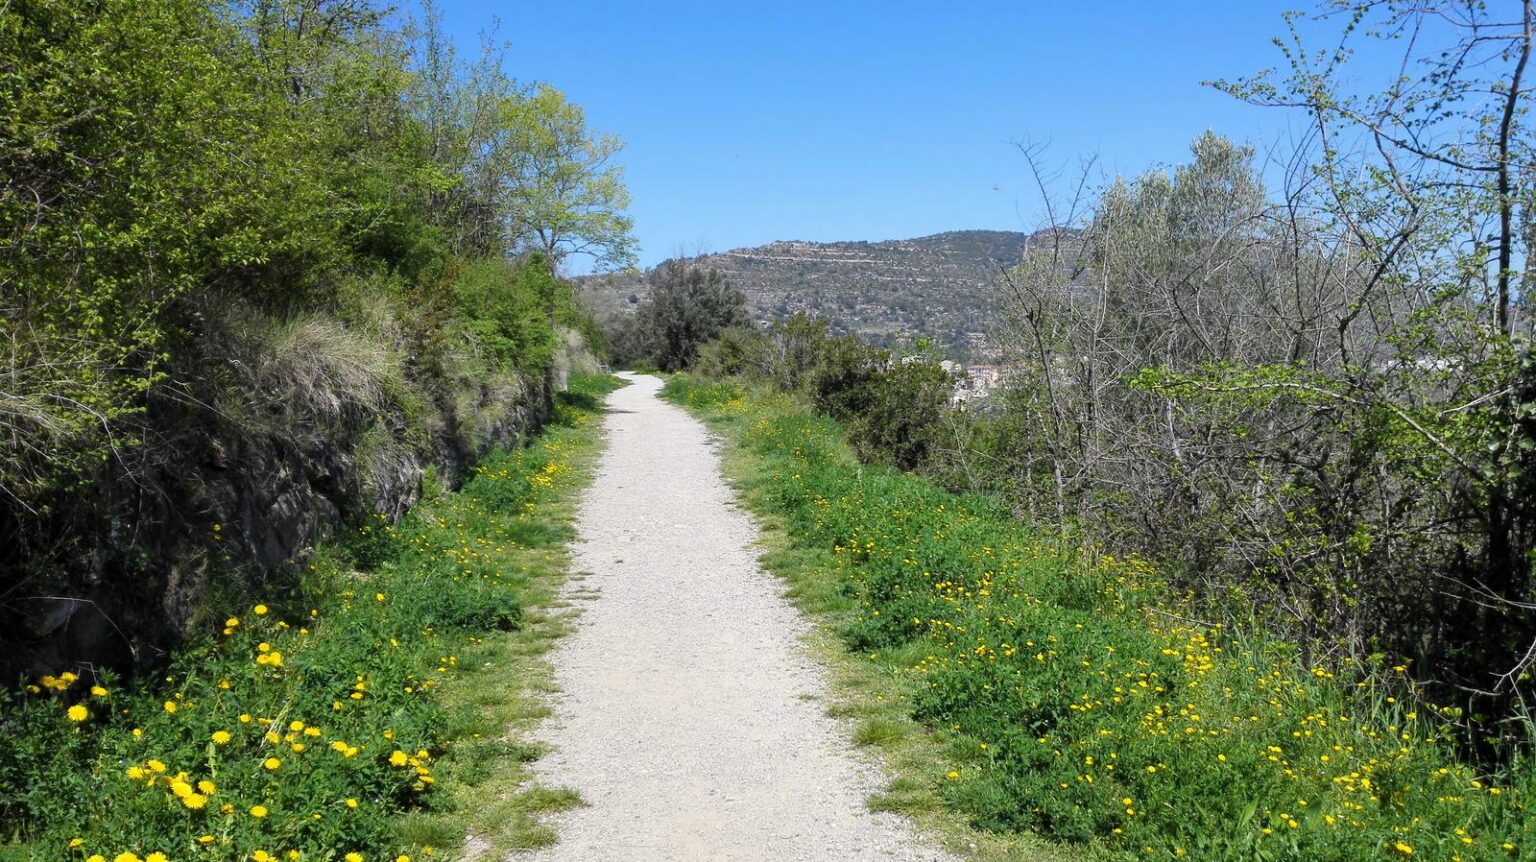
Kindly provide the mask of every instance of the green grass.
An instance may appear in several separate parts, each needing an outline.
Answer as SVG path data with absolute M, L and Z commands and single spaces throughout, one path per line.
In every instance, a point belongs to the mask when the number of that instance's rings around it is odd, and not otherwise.
M 574 502 L 600 445 L 593 420 L 598 397 L 620 384 L 614 378 L 591 378 L 561 400 L 557 421 L 529 447 L 490 456 L 459 491 L 428 498 L 399 523 L 373 525 L 322 546 L 298 585 L 274 589 L 258 606 L 232 612 L 219 632 L 196 633 L 156 677 L 125 683 L 110 676 L 46 678 L 0 701 L 0 804 L 9 858 L 142 860 L 227 859 L 390 859 L 439 855 L 470 834 L 495 849 L 535 846 L 552 839 L 536 815 L 579 803 L 570 791 L 525 785 L 527 763 L 540 753 L 519 732 L 543 715 L 550 674 L 540 657 L 564 628 L 555 595 L 566 570 Z
M 1435 705 L 1423 702 L 1403 669 L 1385 668 L 1352 682 L 1301 664 L 1295 647 L 1189 620 L 1154 568 L 1142 560 L 1090 555 L 1017 523 L 992 499 L 954 496 L 916 477 L 854 462 L 836 425 L 776 396 L 677 376 L 668 384 L 667 396 L 704 414 L 728 440 L 728 468 L 766 528 L 766 565 L 786 579 L 792 599 L 821 623 L 819 649 L 837 671 L 832 713 L 850 719 L 856 743 L 879 751 L 896 777 L 873 807 L 904 813 L 982 859 L 1131 858 L 1223 860 L 1530 859 L 1536 824 L 1528 814 L 1529 782 L 1520 775 L 1482 776 L 1458 761 Z

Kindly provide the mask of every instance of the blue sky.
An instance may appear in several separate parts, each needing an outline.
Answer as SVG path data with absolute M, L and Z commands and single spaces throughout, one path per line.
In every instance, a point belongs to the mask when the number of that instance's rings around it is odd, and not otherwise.
M 1070 165 L 1095 152 L 1107 170 L 1131 174 L 1184 159 L 1190 141 L 1207 128 L 1262 147 L 1283 137 L 1293 119 L 1278 111 L 1249 107 L 1201 85 L 1201 80 L 1249 74 L 1280 59 L 1269 39 L 1283 31 L 1282 11 L 1300 5 L 1269 0 L 1114 2 L 802 2 L 744 3 L 443 0 L 444 25 L 466 56 L 474 56 L 480 32 L 496 18 L 509 48 L 505 70 L 520 81 L 548 81 L 585 107 L 592 128 L 620 135 L 628 144 L 622 156 L 644 266 L 677 254 L 719 251 L 780 239 L 881 240 L 969 228 L 1026 230 L 1040 225 L 1040 210 L 1024 161 L 1010 141 L 1049 142 L 1051 162 Z

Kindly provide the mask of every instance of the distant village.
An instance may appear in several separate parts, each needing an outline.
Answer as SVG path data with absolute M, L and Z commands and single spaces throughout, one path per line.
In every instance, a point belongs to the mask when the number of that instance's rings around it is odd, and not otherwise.
M 990 397 L 1004 388 L 1006 384 L 1022 371 L 1022 367 L 1015 364 L 968 364 L 946 359 L 939 362 L 941 368 L 954 377 L 955 382 L 950 399 L 951 406 L 958 408 L 981 407 Z M 917 355 L 902 357 L 902 363 L 921 361 L 925 358 Z

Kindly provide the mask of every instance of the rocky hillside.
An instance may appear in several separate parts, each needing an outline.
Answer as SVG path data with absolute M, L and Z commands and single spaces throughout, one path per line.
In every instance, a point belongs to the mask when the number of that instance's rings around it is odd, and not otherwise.
M 987 355 L 987 335 L 993 323 L 994 293 L 999 268 L 1017 264 L 1027 234 L 1013 232 L 974 230 L 950 232 L 908 240 L 821 243 L 786 241 L 703 256 L 698 261 L 726 273 L 732 284 L 746 293 L 755 316 L 762 322 L 804 311 L 828 319 L 836 332 L 854 334 L 871 343 L 882 345 L 908 343 L 919 337 L 931 338 L 955 358 L 976 358 Z M 615 274 L 582 280 L 583 300 L 598 313 L 612 313 L 643 298 L 646 287 L 641 274 Z

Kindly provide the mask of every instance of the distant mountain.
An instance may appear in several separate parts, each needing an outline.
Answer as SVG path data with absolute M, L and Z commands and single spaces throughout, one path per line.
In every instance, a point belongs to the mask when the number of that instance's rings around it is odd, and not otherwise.
M 882 345 L 909 343 L 917 337 L 931 338 L 955 358 L 978 358 L 988 354 L 987 335 L 994 323 L 999 269 L 1018 264 L 1028 234 L 968 229 L 907 240 L 820 243 L 785 241 L 702 256 L 696 261 L 724 272 L 734 286 L 746 293 L 755 316 L 762 322 L 804 311 L 830 320 L 834 330 Z M 588 305 L 599 311 L 636 303 L 645 293 L 644 277 L 636 273 L 581 278 L 581 292 Z

